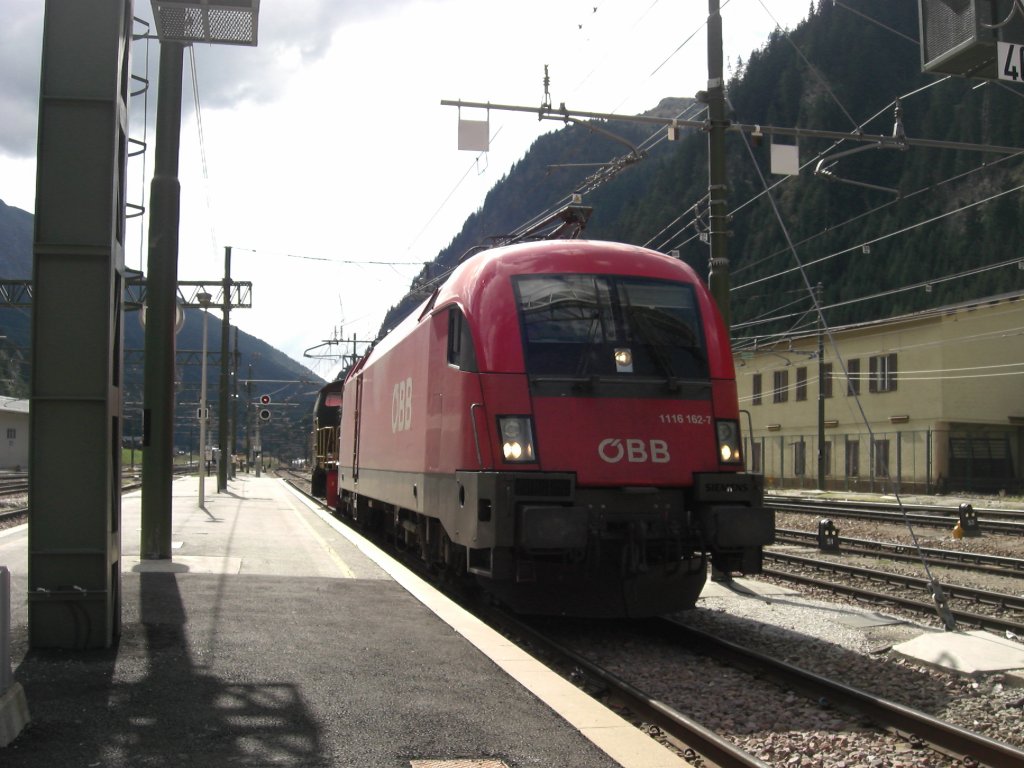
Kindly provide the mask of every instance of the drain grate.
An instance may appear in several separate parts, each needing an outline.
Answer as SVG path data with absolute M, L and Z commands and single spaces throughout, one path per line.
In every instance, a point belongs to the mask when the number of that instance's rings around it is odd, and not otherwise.
M 508 768 L 507 764 L 500 760 L 492 759 L 423 759 L 410 761 L 411 768 Z

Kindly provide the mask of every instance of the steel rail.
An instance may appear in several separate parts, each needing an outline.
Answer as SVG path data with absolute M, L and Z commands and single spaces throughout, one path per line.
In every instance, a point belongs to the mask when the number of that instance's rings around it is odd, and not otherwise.
M 0 496 L 5 495 L 16 495 L 20 493 L 26 493 L 28 489 L 28 482 L 26 478 L 25 480 L 16 480 L 0 481 Z
M 817 697 L 824 697 L 828 702 L 866 716 L 879 726 L 909 738 L 921 739 L 939 751 L 965 761 L 972 760 L 995 768 L 1024 765 L 1024 752 L 1006 744 L 942 721 L 918 710 L 883 699 L 875 695 L 822 676 L 668 619 L 661 619 L 662 631 L 688 649 L 725 659 L 734 664 L 754 667 L 757 672 L 765 672 Z
M 141 488 L 141 479 L 135 474 L 126 471 L 121 474 L 130 476 L 122 478 L 122 484 L 121 491 L 125 492 Z M 29 512 L 30 507 L 25 507 L 5 512 L 0 512 L 0 520 L 12 518 Z M 188 466 L 176 466 L 173 471 L 174 475 L 188 474 L 194 470 Z M 0 490 L 0 497 L 6 493 L 2 490 Z
M 993 574 L 1010 578 L 1024 576 L 1024 559 L 947 549 L 922 547 L 920 551 L 926 558 L 943 566 Z M 887 558 L 899 561 L 920 563 L 920 558 L 913 553 L 913 546 L 856 538 L 836 537 L 837 549 L 821 551 L 862 556 L 882 554 Z M 818 536 L 816 532 L 777 528 L 775 544 L 785 543 L 803 546 L 817 546 Z
M 620 701 L 643 721 L 656 725 L 673 739 L 683 745 L 688 761 L 698 765 L 726 768 L 769 768 L 767 764 L 739 748 L 730 741 L 657 699 L 651 697 L 604 669 L 501 610 L 491 608 L 484 611 L 476 611 L 486 622 L 499 629 L 527 639 L 530 645 L 541 650 L 548 656 L 554 658 L 556 666 L 578 669 L 585 677 L 598 684 L 602 691 Z M 700 761 L 694 762 L 699 755 Z
M 959 506 L 932 504 L 886 502 L 878 500 L 836 499 L 819 499 L 801 496 L 788 496 L 780 494 L 770 494 L 766 500 L 812 507 L 846 508 L 857 509 L 867 508 L 882 511 L 898 511 L 902 510 L 958 517 Z M 986 507 L 971 503 L 973 510 L 981 517 L 1004 517 L 1012 519 L 1024 518 L 1024 508 Z
M 945 528 L 949 527 L 955 522 L 948 517 L 909 512 L 905 514 L 896 512 L 851 508 L 836 506 L 822 506 L 797 503 L 780 502 L 768 497 L 763 506 L 777 511 L 837 517 L 848 517 L 860 519 L 903 524 L 907 521 L 917 525 Z M 1016 535 L 1024 535 L 1024 522 L 1015 522 L 1003 520 L 978 519 L 978 528 L 983 531 Z
M 878 582 L 890 583 L 917 589 L 931 594 L 931 587 L 928 580 L 912 576 L 811 558 L 785 553 L 769 551 L 764 554 L 766 559 L 788 563 L 794 565 L 850 575 Z M 942 588 L 946 596 L 988 605 L 998 608 L 1007 608 L 1024 612 L 1024 596 L 1012 595 L 956 585 L 943 583 Z
M 929 616 L 935 616 L 935 604 L 901 596 L 861 588 L 789 572 L 766 568 L 761 571 L 763 575 L 865 600 L 874 603 L 887 603 Z M 1009 631 L 1020 636 L 1024 635 L 1024 623 L 987 615 L 970 612 L 949 607 L 949 611 L 955 620 L 977 627 L 1002 632 Z
M 23 515 L 26 515 L 28 511 L 28 507 L 23 507 L 21 508 L 13 509 L 0 512 L 0 521 L 4 521 L 9 519 L 13 519 Z

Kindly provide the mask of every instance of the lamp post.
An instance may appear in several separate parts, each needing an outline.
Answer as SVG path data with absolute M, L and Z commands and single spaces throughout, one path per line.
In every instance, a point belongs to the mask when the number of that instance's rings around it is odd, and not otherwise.
M 151 0 L 156 30 L 161 43 L 155 169 L 152 184 L 147 285 L 147 301 L 151 316 L 147 320 L 145 346 L 144 443 L 141 548 L 142 559 L 171 559 L 171 547 L 174 380 L 174 299 L 177 288 L 177 272 L 180 187 L 177 176 L 180 135 L 183 56 L 184 46 L 197 42 L 256 46 L 259 0 L 234 0 L 229 4 L 211 4 L 206 0 Z
M 197 413 L 200 424 L 200 461 L 199 484 L 199 507 L 204 509 L 205 501 L 206 449 L 206 425 L 208 421 L 207 402 L 207 338 L 208 312 L 212 296 L 205 292 L 199 292 L 196 297 L 203 309 L 203 331 L 200 397 L 199 408 Z
M 230 457 L 228 405 L 228 374 L 229 352 L 231 277 L 230 279 L 231 247 L 225 248 L 225 270 L 223 282 L 223 295 L 221 335 L 221 354 L 219 388 L 219 431 L 218 442 L 220 450 L 220 458 L 217 469 L 217 492 L 226 492 Z

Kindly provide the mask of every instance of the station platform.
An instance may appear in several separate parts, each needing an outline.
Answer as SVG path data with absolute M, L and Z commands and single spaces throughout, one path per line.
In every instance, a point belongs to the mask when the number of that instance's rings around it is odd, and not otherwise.
M 27 548 L 25 526 L 1 533 L 0 560 L 12 570 L 12 659 L 32 720 L 0 754 L 4 768 L 75 766 L 276 766 L 384 768 L 550 768 L 680 768 L 683 760 L 520 650 L 317 509 L 279 479 L 240 476 L 221 494 L 207 492 L 204 507 L 198 504 L 198 479 L 193 476 L 173 483 L 173 558 L 168 561 L 139 560 L 140 493 L 124 495 L 122 517 L 122 634 L 116 648 L 88 652 L 27 651 Z

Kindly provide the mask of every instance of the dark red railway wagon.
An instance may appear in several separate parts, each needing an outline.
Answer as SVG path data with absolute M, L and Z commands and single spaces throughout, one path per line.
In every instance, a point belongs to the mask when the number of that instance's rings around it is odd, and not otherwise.
M 311 450 L 313 458 L 313 466 L 311 472 L 311 494 L 320 497 L 327 497 L 330 503 L 337 503 L 337 459 L 339 428 L 340 424 L 344 381 L 340 379 L 328 383 L 321 388 L 314 403 L 313 416 L 313 430 L 311 436 Z
M 353 368 L 346 380 L 339 455 L 340 512 L 383 529 L 436 565 L 475 574 L 486 589 L 515 609 L 526 612 L 603 616 L 647 616 L 693 606 L 706 579 L 708 558 L 721 571 L 759 572 L 762 546 L 774 539 L 774 515 L 763 507 L 761 478 L 744 472 L 735 378 L 728 336 L 710 296 L 690 267 L 661 253 L 606 241 L 540 241 L 485 251 L 465 260 L 427 301 L 381 341 Z

